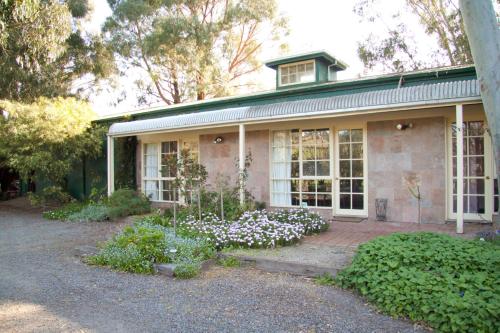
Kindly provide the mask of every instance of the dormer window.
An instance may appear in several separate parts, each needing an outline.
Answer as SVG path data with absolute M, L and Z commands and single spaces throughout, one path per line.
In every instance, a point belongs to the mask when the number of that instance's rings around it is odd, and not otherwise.
M 279 85 L 281 86 L 313 82 L 315 81 L 315 64 L 314 59 L 310 61 L 306 61 L 283 65 L 279 65 Z

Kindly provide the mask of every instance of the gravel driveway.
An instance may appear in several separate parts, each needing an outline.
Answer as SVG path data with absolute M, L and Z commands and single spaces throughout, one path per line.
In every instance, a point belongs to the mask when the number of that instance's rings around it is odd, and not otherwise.
M 330 287 L 317 286 L 307 279 L 284 275 L 263 273 L 249 268 L 233 269 L 213 268 L 199 278 L 186 281 L 169 279 L 161 276 L 145 276 L 115 272 L 104 268 L 91 267 L 84 264 L 75 255 L 75 247 L 87 244 L 94 245 L 122 226 L 118 223 L 91 223 L 73 224 L 43 220 L 39 213 L 0 205 L 0 332 L 233 332 L 412 332 L 419 331 L 410 323 L 378 314 L 353 294 Z

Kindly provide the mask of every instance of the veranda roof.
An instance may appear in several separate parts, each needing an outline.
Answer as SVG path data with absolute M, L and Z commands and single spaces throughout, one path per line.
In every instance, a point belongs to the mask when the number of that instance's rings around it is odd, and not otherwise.
M 350 93 L 330 97 L 312 98 L 296 101 L 290 101 L 209 111 L 201 111 L 185 114 L 168 116 L 151 119 L 113 123 L 109 130 L 109 136 L 119 136 L 136 135 L 142 133 L 157 132 L 184 129 L 258 122 L 286 119 L 298 119 L 304 117 L 353 113 L 363 111 L 369 111 L 418 107 L 432 105 L 446 104 L 480 100 L 480 89 L 477 79 L 466 80 L 424 84 L 413 86 L 379 90 L 357 93 Z

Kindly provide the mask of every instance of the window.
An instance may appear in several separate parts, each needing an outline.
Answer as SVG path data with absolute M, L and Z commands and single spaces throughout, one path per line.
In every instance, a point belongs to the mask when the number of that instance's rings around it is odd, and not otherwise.
M 463 148 L 464 182 L 463 186 L 464 200 L 463 205 L 464 213 L 481 214 L 485 214 L 485 146 L 483 121 L 470 121 L 463 123 Z M 453 212 L 456 213 L 457 174 L 456 157 L 456 125 L 452 123 L 452 165 L 453 187 Z
M 312 129 L 304 130 L 294 129 L 290 130 L 273 132 L 272 145 L 272 204 L 276 206 L 293 206 L 326 207 L 332 207 L 332 183 L 330 153 L 330 129 Z
M 179 146 L 178 141 L 166 141 L 159 143 L 152 143 L 144 144 L 143 192 L 153 201 L 174 201 L 174 182 L 177 175 L 177 168 L 176 163 L 179 152 Z M 182 149 L 189 149 L 190 156 L 195 160 L 199 160 L 199 145 L 197 139 L 191 139 L 182 141 Z M 179 194 L 175 198 L 179 201 Z
M 315 68 L 314 61 L 309 61 L 287 65 L 281 65 L 279 68 L 279 78 L 280 80 L 279 85 L 282 86 L 286 85 L 302 83 L 313 82 L 315 78 Z
M 365 185 L 364 172 L 363 134 L 363 129 L 344 129 L 338 131 L 338 146 L 339 194 L 339 199 L 338 206 L 340 210 L 364 210 L 364 189 Z

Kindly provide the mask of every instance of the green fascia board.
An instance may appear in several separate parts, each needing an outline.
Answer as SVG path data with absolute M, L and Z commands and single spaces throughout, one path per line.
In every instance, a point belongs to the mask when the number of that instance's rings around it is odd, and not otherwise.
M 305 99 L 326 97 L 380 90 L 397 88 L 400 84 L 404 87 L 430 83 L 448 82 L 458 80 L 469 80 L 478 78 L 474 66 L 437 68 L 426 70 L 369 77 L 360 79 L 346 80 L 313 84 L 306 84 L 269 91 L 245 95 L 226 97 L 188 103 L 174 105 L 141 111 L 130 114 L 114 115 L 96 120 L 96 122 L 106 125 L 119 121 L 125 121 L 156 118 L 181 114 L 210 111 L 228 108 L 250 106 Z
M 265 63 L 266 66 L 273 69 L 277 69 L 278 66 L 291 63 L 310 60 L 316 59 L 320 59 L 329 65 L 334 65 L 337 70 L 345 70 L 348 66 L 325 51 L 314 51 L 316 52 L 311 52 L 297 55 L 282 57 L 270 60 Z

